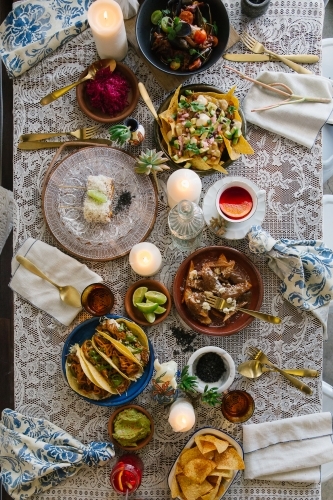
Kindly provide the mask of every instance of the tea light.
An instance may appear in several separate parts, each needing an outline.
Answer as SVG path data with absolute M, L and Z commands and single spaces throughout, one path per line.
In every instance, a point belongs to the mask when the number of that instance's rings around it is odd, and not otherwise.
M 190 170 L 186 169 L 180 169 L 171 174 L 167 182 L 167 190 L 168 204 L 171 209 L 176 205 L 183 200 L 188 200 L 197 203 L 199 202 L 202 186 L 201 180 L 199 176 L 194 172 Z
M 195 416 L 194 409 L 190 402 L 189 402 L 183 398 L 179 398 L 171 405 L 170 410 L 169 418 L 168 419 L 169 423 L 175 432 L 185 432 L 190 430 L 194 426 L 195 422 Z
M 118 3 L 113 0 L 95 0 L 89 8 L 87 15 L 89 24 L 91 28 L 97 51 L 101 59 L 111 58 L 120 61 L 125 58 L 128 50 L 128 46 L 122 10 Z
M 133 246 L 130 252 L 129 257 L 129 262 L 134 272 L 135 272 L 141 276 L 151 276 L 157 273 L 161 267 L 162 263 L 162 257 L 160 251 L 154 244 L 147 242 L 143 242 Z

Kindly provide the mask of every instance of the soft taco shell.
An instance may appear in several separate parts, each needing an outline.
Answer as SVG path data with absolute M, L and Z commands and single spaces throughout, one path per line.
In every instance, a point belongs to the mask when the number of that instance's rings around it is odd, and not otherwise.
M 113 338 L 106 332 L 99 330 L 97 330 L 98 334 L 102 336 L 112 343 L 117 350 L 124 356 L 125 356 L 132 361 L 138 365 L 142 368 L 142 365 L 138 359 L 131 353 L 129 349 L 120 342 L 117 340 Z M 102 354 L 99 350 L 98 352 L 102 355 Z
M 82 396 L 91 399 L 96 400 L 100 400 L 110 396 L 110 394 L 100 396 L 94 392 L 88 392 L 84 391 L 80 388 L 76 378 L 74 376 L 71 371 L 69 362 L 66 360 L 65 366 L 66 376 L 68 383 L 73 390 Z M 99 387 L 92 379 L 89 371 L 86 366 L 84 362 L 82 364 L 82 356 L 80 356 L 80 348 L 78 344 L 76 344 L 72 347 L 71 352 L 72 354 L 76 354 L 80 362 L 80 364 L 84 373 L 89 380 Z
M 99 372 L 92 363 L 90 363 L 85 356 L 81 348 L 79 348 L 78 352 L 78 356 L 80 360 L 82 368 L 85 372 L 87 376 L 93 383 L 111 394 L 118 394 L 110 385 L 105 379 Z M 87 374 L 85 370 L 85 369 L 87 370 Z M 84 364 L 85 368 L 84 370 Z
M 115 320 L 117 321 L 116 322 L 121 325 L 122 323 L 125 324 L 128 329 L 138 338 L 142 345 L 148 349 L 149 352 L 149 345 L 147 336 L 141 327 L 139 326 L 135 323 L 130 321 L 123 318 L 119 318 Z
M 95 335 L 92 338 L 92 343 L 95 349 L 101 357 L 105 360 L 121 375 L 127 380 L 131 380 L 131 378 L 130 378 L 125 374 L 113 363 L 111 358 L 109 357 L 98 348 L 94 339 Z M 113 339 L 107 337 L 107 335 L 102 332 L 99 331 L 98 334 L 102 336 L 112 343 L 114 345 L 112 341 Z

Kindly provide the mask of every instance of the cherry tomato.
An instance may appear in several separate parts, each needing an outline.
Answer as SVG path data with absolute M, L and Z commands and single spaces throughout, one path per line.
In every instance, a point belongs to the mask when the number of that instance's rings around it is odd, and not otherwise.
M 190 64 L 188 68 L 190 71 L 195 70 L 201 67 L 202 63 L 200 58 L 197 59 Z
M 191 12 L 187 10 L 183 10 L 180 14 L 179 16 L 181 20 L 189 24 L 193 24 L 194 16 Z
M 207 34 L 205 30 L 204 29 L 200 29 L 194 32 L 193 38 L 194 42 L 198 44 L 199 45 L 205 42 L 207 38 Z

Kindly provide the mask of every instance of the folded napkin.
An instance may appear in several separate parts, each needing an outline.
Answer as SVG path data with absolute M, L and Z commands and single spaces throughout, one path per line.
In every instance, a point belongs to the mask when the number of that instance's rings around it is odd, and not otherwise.
M 275 240 L 259 226 L 253 226 L 247 236 L 249 240 L 249 248 L 251 252 L 258 254 L 266 254 L 269 260 L 268 265 L 283 282 L 280 290 L 285 299 L 291 303 L 297 308 L 304 311 L 310 311 L 322 323 L 324 330 L 324 338 L 327 339 L 327 320 L 330 302 L 333 298 L 333 251 L 324 246 L 324 242 L 313 240 L 293 240 L 285 239 Z
M 36 266 L 56 283 L 61 286 L 68 285 L 74 286 L 81 293 L 90 284 L 103 281 L 101 277 L 73 258 L 66 255 L 56 248 L 49 245 L 39 240 L 28 238 L 16 254 L 21 255 L 32 261 Z M 43 279 L 33 274 L 19 264 L 15 257 L 12 260 L 12 278 L 9 285 L 11 289 L 26 299 L 32 304 L 48 313 L 61 323 L 67 326 L 72 322 L 81 309 L 74 308 L 66 304 L 60 299 L 59 292 L 55 287 Z
M 67 478 L 72 476 L 85 465 L 90 467 L 103 465 L 115 456 L 113 444 L 103 442 L 95 442 L 85 445 L 60 428 L 45 419 L 26 416 L 9 409 L 4 409 L 2 415 L 2 419 L 0 423 L 0 465 L 1 469 L 0 478 L 5 489 L 13 499 L 25 500 L 31 496 L 48 490 Z
M 306 102 L 284 105 L 271 109 L 252 113 L 252 109 L 259 108 L 278 103 L 287 98 L 279 95 L 254 83 L 243 101 L 242 106 L 247 121 L 259 126 L 264 129 L 282 136 L 289 139 L 308 148 L 312 147 L 320 130 L 328 119 L 333 109 L 333 100 L 329 103 L 322 103 Z M 286 85 L 291 88 L 294 94 L 311 97 L 332 98 L 333 92 L 333 88 L 329 79 L 321 77 L 302 74 L 270 72 L 265 72 L 260 74 L 257 80 L 266 84 L 270 84 L 278 82 Z M 281 90 L 286 90 L 280 87 L 276 87 Z
M 315 483 L 320 482 L 320 465 L 333 461 L 332 424 L 332 415 L 328 412 L 313 414 L 257 424 L 243 425 L 243 443 L 245 467 L 244 475 L 245 479 L 258 479 L 270 481 L 289 481 Z
M 58 0 L 54 1 L 46 0 L 28 0 L 14 3 L 14 8 L 8 15 L 0 27 L 0 56 L 11 78 L 19 76 L 64 44 L 83 31 L 88 27 L 87 16 L 88 9 L 93 0 Z M 115 0 L 121 6 L 125 19 L 135 15 L 139 7 L 138 0 Z
M 10 191 L 0 186 L 0 254 L 11 231 L 13 222 L 13 208 L 14 204 L 13 197 L 13 193 Z

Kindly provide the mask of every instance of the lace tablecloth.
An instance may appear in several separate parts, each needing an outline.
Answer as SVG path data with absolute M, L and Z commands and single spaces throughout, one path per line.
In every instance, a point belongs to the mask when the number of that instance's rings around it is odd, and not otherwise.
M 74 90 L 45 108 L 39 105 L 40 99 L 54 89 L 72 82 L 97 56 L 91 34 L 89 29 L 14 81 L 14 180 L 17 217 L 14 223 L 15 249 L 30 235 L 57 246 L 46 227 L 41 208 L 41 193 L 44 175 L 54 153 L 50 150 L 23 152 L 16 150 L 19 134 L 30 132 L 70 130 L 93 124 L 77 107 Z M 113 410 L 90 405 L 76 396 L 63 379 L 60 363 L 63 341 L 72 328 L 88 317 L 83 312 L 69 328 L 58 326 L 49 316 L 15 296 L 15 407 L 20 412 L 49 419 L 84 442 L 107 439 L 107 420 Z M 321 213 L 322 185 L 320 136 L 311 151 L 254 126 L 249 126 L 248 138 L 256 153 L 252 156 L 244 156 L 229 168 L 231 175 L 245 175 L 267 192 L 267 210 L 263 226 L 275 237 L 316 239 L 321 237 Z M 309 367 L 322 370 L 322 328 L 311 314 L 300 314 L 278 294 L 279 281 L 260 257 L 250 254 L 251 259 L 262 273 L 265 286 L 262 309 L 283 317 L 283 324 L 276 326 L 255 321 L 243 331 L 230 337 L 220 338 L 197 335 L 193 341 L 192 350 L 212 343 L 228 350 L 237 364 L 247 359 L 246 348 L 250 345 L 260 345 L 277 363 L 286 367 Z M 231 21 L 238 32 L 245 28 L 278 53 L 320 53 L 323 13 L 323 0 L 272 0 L 266 15 L 251 21 L 241 16 L 239 1 L 225 2 Z M 192 433 L 173 433 L 167 422 L 168 410 L 154 403 L 150 385 L 136 401 L 153 413 L 155 424 L 155 438 L 140 453 L 145 465 L 142 485 L 135 498 L 164 500 L 171 498 L 166 479 L 173 461 Z M 306 397 L 276 373 L 256 380 L 249 380 L 237 375 L 232 387 L 247 390 L 254 396 L 256 409 L 250 422 L 260 422 L 321 411 L 321 379 L 313 379 L 308 382 L 314 390 L 312 397 Z M 244 481 L 240 473 L 226 495 L 225 499 L 242 500 L 293 500 L 299 499 L 320 500 L 320 486 Z M 39 497 L 45 499 L 97 500 L 116 497 L 109 485 L 110 466 L 97 469 L 85 469 L 76 476 Z M 174 276 L 185 255 L 172 247 L 170 234 L 167 229 L 166 174 L 160 176 L 161 191 L 156 224 L 148 239 L 158 245 L 163 255 L 163 268 L 157 277 L 171 290 Z M 175 359 L 182 368 L 191 353 L 183 351 L 172 334 L 172 328 L 179 325 L 187 330 L 174 309 L 167 320 L 160 325 L 146 329 L 160 361 Z M 128 286 L 139 278 L 131 271 L 126 257 L 107 263 L 85 262 L 90 268 L 99 273 L 115 293 L 115 313 L 124 314 L 123 299 Z M 237 83 L 237 96 L 243 98 L 251 83 L 225 70 L 223 60 L 207 71 L 191 78 L 191 82 L 205 82 L 227 89 Z M 130 49 L 125 61 L 146 86 L 155 106 L 159 105 L 166 94 L 148 71 L 143 61 Z M 242 437 L 241 426 L 228 423 L 218 410 L 198 404 L 196 429 L 208 425 L 223 429 L 240 441 Z M 278 63 L 228 63 L 254 77 L 262 69 L 292 71 Z M 147 133 L 144 146 L 152 147 L 152 116 L 141 101 L 133 115 L 144 125 Z M 203 245 L 226 244 L 249 254 L 245 240 L 235 241 L 218 239 L 206 228 L 203 237 Z M 221 175 L 203 177 L 203 194 Z M 99 136 L 107 138 L 107 127 L 103 127 Z M 237 53 L 243 50 L 239 43 L 232 50 Z M 139 148 L 129 148 L 130 153 L 138 154 Z M 313 70 L 319 73 L 319 65 L 312 65 Z

